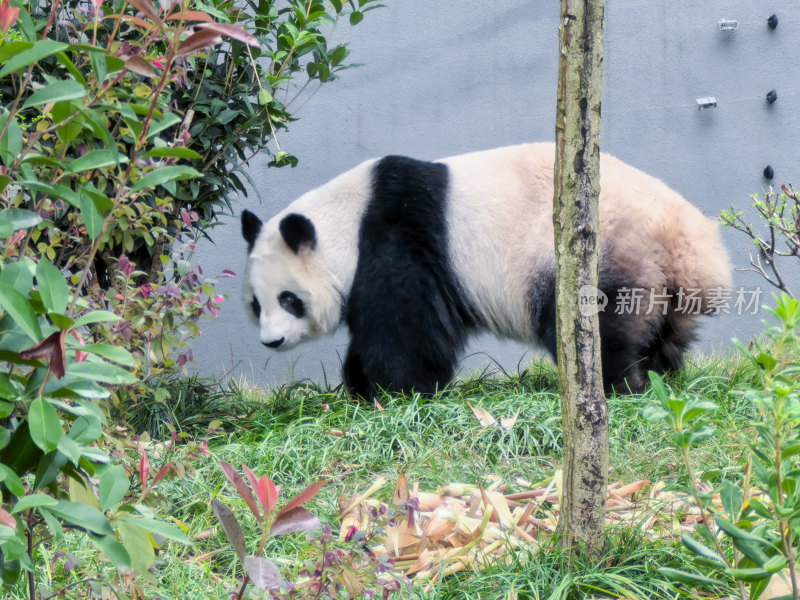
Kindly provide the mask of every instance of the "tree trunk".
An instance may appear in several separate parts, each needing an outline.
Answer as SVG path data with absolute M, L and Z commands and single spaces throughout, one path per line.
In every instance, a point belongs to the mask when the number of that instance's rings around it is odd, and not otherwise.
M 559 33 L 560 60 L 556 128 L 556 154 L 554 208 L 558 358 L 564 438 L 564 455 L 561 511 L 558 527 L 562 545 L 573 550 L 580 548 L 589 553 L 600 549 L 604 525 L 608 463 L 608 418 L 602 378 L 598 316 L 590 301 L 597 289 L 599 258 L 597 250 L 599 178 L 599 141 L 604 23 L 604 0 L 561 0 L 561 17 Z

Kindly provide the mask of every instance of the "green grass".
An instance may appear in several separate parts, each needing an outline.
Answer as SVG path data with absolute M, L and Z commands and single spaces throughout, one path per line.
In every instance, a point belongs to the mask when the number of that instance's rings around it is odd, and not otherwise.
M 401 473 L 427 491 L 451 482 L 486 484 L 490 475 L 500 477 L 514 492 L 518 476 L 532 482 L 550 480 L 560 461 L 562 439 L 555 369 L 549 362 L 537 362 L 521 373 L 502 377 L 475 376 L 432 398 L 383 396 L 380 410 L 372 404 L 354 402 L 339 389 L 324 389 L 308 384 L 288 386 L 267 393 L 240 385 L 225 389 L 209 382 L 186 384 L 181 408 L 165 412 L 175 429 L 200 437 L 211 420 L 222 420 L 223 430 L 209 441 L 209 454 L 190 461 L 195 470 L 182 479 L 167 479 L 158 488 L 170 515 L 187 525 L 193 534 L 216 527 L 217 534 L 188 548 L 171 543 L 160 555 L 154 569 L 141 585 L 149 599 L 228 598 L 240 569 L 208 505 L 216 497 L 231 507 L 242 522 L 251 547 L 258 544 L 258 533 L 245 506 L 222 475 L 217 462 L 226 461 L 238 468 L 244 463 L 284 487 L 284 500 L 319 478 L 330 480 L 309 507 L 336 530 L 337 496 L 364 491 L 380 474 L 392 481 Z M 416 586 L 403 596 L 422 599 L 455 598 L 582 598 L 591 597 L 676 598 L 676 592 L 657 575 L 657 565 L 691 569 L 679 542 L 655 539 L 635 530 L 609 531 L 607 550 L 601 559 L 577 565 L 569 575 L 565 558 L 555 547 L 518 553 L 511 565 L 492 565 L 484 571 L 451 576 L 428 591 Z M 695 454 L 698 470 L 712 476 L 728 469 L 740 469 L 751 409 L 733 390 L 757 379 L 753 368 L 729 356 L 693 360 L 666 381 L 677 390 L 691 390 L 719 404 L 716 425 L 720 431 Z M 683 470 L 675 451 L 665 446 L 667 430 L 644 423 L 640 411 L 650 400 L 650 394 L 616 397 L 609 398 L 611 480 L 662 480 L 676 486 Z M 266 555 L 290 561 L 304 550 L 304 537 L 296 534 L 269 541 Z M 485 408 L 497 418 L 519 413 L 516 425 L 508 431 L 481 427 L 468 405 Z M 96 554 L 78 535 L 58 546 L 85 561 Z M 64 584 L 78 577 L 61 568 L 37 571 L 38 581 Z M 142 429 L 159 432 L 155 411 L 137 415 Z M 189 558 L 212 552 L 204 563 L 190 565 Z M 392 487 L 388 485 L 377 496 L 388 500 Z M 52 556 L 56 549 L 46 545 L 41 551 Z M 21 587 L 12 598 L 27 598 Z

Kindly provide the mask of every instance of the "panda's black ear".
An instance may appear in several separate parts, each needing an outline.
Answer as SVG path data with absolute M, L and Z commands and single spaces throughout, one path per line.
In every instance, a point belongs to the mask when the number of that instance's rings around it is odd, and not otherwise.
M 313 250 L 316 244 L 316 233 L 314 225 L 307 217 L 296 213 L 292 213 L 285 216 L 281 221 L 279 225 L 279 230 L 285 242 L 294 253 L 298 254 L 301 248 L 306 247 Z
M 241 218 L 242 230 L 242 234 L 248 245 L 248 253 L 251 251 L 260 232 L 262 227 L 262 222 L 255 214 L 250 211 L 245 209 L 242 213 Z

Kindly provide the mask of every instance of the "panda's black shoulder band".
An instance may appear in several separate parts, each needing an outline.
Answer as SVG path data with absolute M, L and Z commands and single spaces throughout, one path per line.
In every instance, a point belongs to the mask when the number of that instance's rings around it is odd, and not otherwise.
M 295 213 L 290 213 L 283 218 L 279 225 L 279 230 L 285 242 L 294 253 L 298 253 L 301 248 L 305 246 L 313 250 L 316 244 L 316 232 L 313 223 L 305 216 Z

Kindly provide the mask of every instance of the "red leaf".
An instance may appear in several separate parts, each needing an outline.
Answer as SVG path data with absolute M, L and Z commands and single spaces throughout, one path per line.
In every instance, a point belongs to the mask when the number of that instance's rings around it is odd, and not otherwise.
M 202 50 L 220 43 L 222 40 L 218 32 L 211 30 L 205 30 L 194 33 L 183 41 L 178 48 L 177 53 L 179 55 L 190 54 Z
M 262 476 L 259 481 L 258 490 L 259 496 L 264 498 L 266 514 L 270 515 L 274 510 L 276 506 L 280 491 L 268 477 Z
M 251 556 L 246 556 L 244 560 L 245 569 L 253 584 L 261 590 L 274 589 L 280 587 L 280 573 L 277 567 L 270 561 L 261 557 Z
M 246 546 L 244 536 L 240 525 L 231 510 L 226 505 L 216 500 L 212 500 L 212 509 L 215 515 L 221 524 L 232 545 L 232 546 L 240 560 L 244 563 L 246 551 Z
M 162 25 L 162 21 L 155 10 L 153 4 L 148 0 L 127 0 L 127 2 L 137 10 L 142 13 L 155 23 Z
M 124 14 L 120 15 L 108 15 L 103 18 L 124 21 L 130 22 L 139 27 L 147 31 L 152 30 L 153 25 L 142 19 L 129 15 Z
M 325 485 L 326 481 L 319 481 L 310 485 L 291 500 L 276 514 L 276 521 L 282 515 L 287 513 L 293 509 L 302 505 L 310 501 L 318 492 L 321 487 Z
M 261 522 L 262 518 L 250 489 L 246 484 L 241 476 L 229 463 L 222 461 L 219 464 L 226 477 L 246 503 L 259 522 Z
M 66 330 L 53 333 L 44 340 L 32 347 L 20 352 L 20 357 L 24 360 L 29 360 L 50 359 L 50 368 L 57 378 L 62 378 L 65 373 L 65 338 Z
M 0 28 L 4 34 L 7 32 L 10 27 L 16 23 L 20 11 L 19 7 L 11 7 L 8 1 L 6 0 L 0 3 Z
M 242 28 L 235 25 L 211 22 L 212 23 L 202 23 L 197 26 L 204 29 L 214 31 L 219 34 L 239 41 L 254 47 L 260 47 L 260 44 L 257 38 Z
M 306 509 L 301 507 L 296 507 L 291 510 L 278 515 L 272 524 L 270 531 L 270 536 L 276 536 L 283 535 L 287 533 L 307 531 L 321 527 L 320 520 Z
M 126 67 L 131 71 L 146 77 L 155 77 L 156 73 L 151 64 L 146 60 L 138 56 L 131 56 L 126 59 Z
M 175 462 L 172 461 L 162 466 L 155 477 L 151 485 L 154 486 L 166 475 L 170 468 L 174 466 Z
M 6 511 L 0 507 L 0 523 L 4 524 L 16 530 L 17 530 L 17 525 L 16 521 L 13 516 Z
M 185 21 L 192 21 L 213 22 L 213 19 L 207 14 L 200 11 L 186 11 L 182 12 L 176 12 L 166 17 L 165 20 L 178 20 L 182 19 Z
M 259 482 L 257 477 L 253 471 L 245 464 L 243 462 L 242 467 L 248 479 L 251 490 L 255 493 L 264 509 L 266 518 L 270 517 L 271 512 L 268 508 L 268 504 L 266 500 L 266 496 L 263 497 L 259 489 Z
M 143 494 L 148 489 L 147 484 L 148 479 L 149 481 L 149 460 L 146 453 L 143 452 L 140 459 L 139 472 L 140 470 L 140 480 Z

